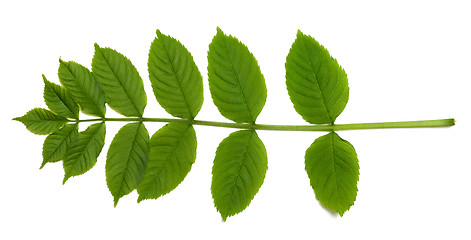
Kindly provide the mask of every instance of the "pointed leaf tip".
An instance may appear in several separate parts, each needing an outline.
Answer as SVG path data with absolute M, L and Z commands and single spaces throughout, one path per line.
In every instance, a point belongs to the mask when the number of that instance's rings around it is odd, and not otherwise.
M 140 183 L 144 174 L 149 155 L 149 134 L 143 123 L 136 122 L 125 125 L 121 128 L 113 139 L 108 150 L 105 168 L 106 172 L 106 180 L 108 188 L 114 198 L 115 207 L 116 206 L 120 198 L 132 192 Z
M 13 120 L 18 121 L 24 124 L 28 130 L 35 134 L 42 135 L 46 135 L 54 132 L 66 125 L 68 121 L 67 118 L 60 116 L 46 109 L 40 108 L 34 108 L 26 113 L 26 114 L 20 117 L 13 118 Z
M 66 88 L 60 85 L 48 81 L 44 74 L 42 76 L 44 84 L 44 88 L 43 95 L 44 100 L 49 109 L 55 113 L 61 116 L 74 119 L 79 119 L 79 106 L 75 102 L 69 92 Z
M 89 69 L 73 61 L 65 62 L 60 60 L 61 63 L 58 70 L 58 74 L 60 82 L 68 91 L 75 102 L 80 106 L 83 113 L 100 117 L 104 117 L 106 112 L 105 101 L 105 96 L 101 87 L 95 77 L 90 71 Z
M 190 119 L 194 119 L 200 110 L 203 103 L 204 96 L 203 91 L 203 78 L 190 52 L 179 41 L 172 37 L 158 32 L 157 37 L 153 41 L 149 50 L 148 69 L 150 79 L 155 97 L 161 106 L 170 114 L 175 117 Z
M 264 77 L 256 59 L 246 46 L 236 38 L 230 35 L 225 35 L 219 28 L 217 32 L 209 46 L 208 57 L 208 78 L 209 86 L 212 98 L 220 113 L 226 118 L 236 122 L 255 123 L 256 119 L 262 110 L 265 104 L 267 95 L 267 91 Z
M 113 49 L 107 47 L 101 48 L 95 42 L 95 53 L 92 60 L 92 71 L 103 90 L 108 106 L 117 112 L 125 116 L 142 117 L 147 101 L 147 97 L 143 86 L 143 82 L 137 70 L 130 60 L 122 54 Z
M 239 213 L 246 209 L 259 190 L 263 183 L 268 166 L 266 149 L 263 143 L 254 130 L 241 130 L 232 133 L 220 143 L 217 149 L 212 170 L 212 174 L 211 191 L 215 206 L 224 221 L 229 217 Z
M 299 29 L 297 36 L 292 46 L 286 59 L 285 67 L 286 69 L 286 82 L 288 93 L 295 109 L 307 122 L 314 124 L 333 124 L 344 109 L 348 101 L 349 95 L 348 79 L 344 70 L 322 45 L 309 35 L 304 35 Z
M 158 28 L 156 31 L 157 36 L 160 38 L 162 34 L 160 30 Z
M 105 135 L 106 131 L 105 122 L 91 124 L 85 131 L 78 133 L 76 141 L 72 142 L 66 153 L 62 163 L 63 163 L 64 173 L 64 183 L 68 178 L 86 173 L 89 170 L 96 164 L 98 157 L 104 145 Z
M 77 139 L 78 133 L 78 123 L 73 124 L 69 124 L 58 130 L 46 137 L 44 141 L 42 153 L 43 160 L 40 169 L 42 169 L 45 164 L 57 162 L 64 159 L 66 153 L 70 145 Z

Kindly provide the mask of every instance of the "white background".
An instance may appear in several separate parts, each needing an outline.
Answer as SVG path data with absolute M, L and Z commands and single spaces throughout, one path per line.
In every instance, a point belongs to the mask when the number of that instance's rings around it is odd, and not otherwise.
M 471 97 L 470 93 L 471 43 L 470 29 L 471 18 L 469 1 L 340 1 L 268 1 L 262 4 L 255 1 L 188 1 L 171 1 L 144 3 L 137 1 L 55 1 L 4 1 L 0 3 L 1 136 L 0 195 L 0 239 L 181 239 L 189 237 L 199 239 L 361 239 L 372 237 L 379 239 L 470 239 L 471 167 Z M 223 223 L 219 214 L 214 208 L 210 190 L 212 162 L 217 144 L 234 130 L 196 126 L 198 145 L 197 159 L 186 179 L 173 192 L 156 200 L 148 200 L 138 204 L 136 191 L 122 198 L 114 209 L 113 199 L 106 186 L 104 169 L 106 152 L 112 139 L 123 123 L 108 123 L 106 144 L 96 166 L 84 175 L 72 178 L 62 187 L 63 170 L 61 164 L 49 164 L 40 171 L 42 143 L 45 137 L 32 134 L 21 124 L 10 120 L 35 107 L 46 107 L 42 99 L 43 84 L 41 73 L 58 84 L 57 71 L 59 57 L 66 61 L 74 60 L 90 68 L 94 43 L 120 51 L 132 60 L 144 80 L 148 99 L 145 117 L 170 117 L 158 105 L 152 93 L 147 71 L 147 53 L 157 28 L 181 41 L 192 54 L 203 76 L 205 91 L 205 102 L 197 119 L 225 121 L 212 103 L 207 82 L 207 50 L 217 26 L 245 43 L 258 60 L 268 88 L 267 104 L 256 122 L 268 124 L 306 124 L 293 108 L 286 91 L 284 61 L 298 29 L 314 37 L 327 48 L 345 69 L 349 77 L 350 101 L 336 123 L 346 123 L 454 118 L 458 121 L 453 128 L 349 131 L 338 133 L 355 146 L 360 162 L 360 176 L 358 196 L 354 206 L 342 217 L 331 214 L 318 204 L 304 170 L 304 151 L 321 133 L 307 133 L 258 131 L 268 151 L 269 167 L 264 184 L 247 209 Z M 164 124 L 148 123 L 147 128 L 152 134 Z M 108 107 L 108 116 L 117 116 Z

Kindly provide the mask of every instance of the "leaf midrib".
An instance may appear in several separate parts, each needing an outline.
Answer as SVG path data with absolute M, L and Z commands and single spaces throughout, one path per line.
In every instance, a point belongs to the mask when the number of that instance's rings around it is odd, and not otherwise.
M 72 129 L 67 132 L 66 135 L 58 145 L 58 147 L 54 148 L 54 149 L 49 155 L 47 159 L 48 160 L 58 151 L 59 147 L 59 146 L 63 146 L 61 145 L 68 140 L 73 133 L 75 129 L 75 126 L 73 126 Z
M 246 107 L 250 116 L 251 122 L 251 123 L 255 123 L 252 113 L 247 101 L 246 97 L 242 88 L 240 84 L 240 80 L 233 65 L 228 49 L 227 38 L 225 35 L 223 35 L 224 49 L 227 55 L 231 68 L 232 71 L 235 77 L 237 84 L 238 87 L 242 96 Z M 242 54 L 241 56 L 241 62 L 242 60 Z
M 335 149 L 334 147 L 335 133 L 331 132 L 331 147 L 332 155 L 333 171 L 335 183 L 336 188 L 335 189 L 337 196 L 336 200 L 337 200 L 338 207 L 341 207 L 340 200 L 339 190 L 339 186 L 337 177 L 337 173 L 335 159 Z
M 64 96 L 64 100 L 62 97 L 61 99 L 61 94 L 58 94 L 58 92 L 56 92 L 56 86 L 52 85 L 55 84 L 46 80 L 47 82 L 46 84 L 47 86 L 54 94 L 60 101 L 60 104 L 63 106 L 69 111 L 70 115 L 74 116 L 75 119 L 78 119 L 79 117 L 70 107 L 67 103 L 66 105 L 67 95 L 69 93 L 67 93 L 64 88 L 63 90 L 61 86 L 57 85 L 58 89 L 58 90 L 62 92 Z
M 169 60 L 170 65 L 174 74 L 175 78 L 177 81 L 179 89 L 182 95 L 186 105 L 191 118 L 192 119 L 196 118 L 195 117 L 190 107 L 187 99 L 182 87 L 181 83 L 174 66 L 172 59 L 170 58 L 170 54 L 169 52 L 166 44 L 164 38 L 161 39 L 161 40 L 163 44 L 165 52 Z M 191 65 L 190 67 L 192 67 Z
M 25 116 L 15 118 L 12 120 L 17 120 L 27 122 L 27 121 L 35 123 L 40 122 L 48 121 L 53 122 L 68 122 L 67 118 L 61 116 L 51 112 L 48 112 L 48 110 L 40 108 L 36 108 L 35 107 L 36 111 L 31 110 L 30 112 L 34 113 L 34 115 L 32 116 L 28 116 L 28 112 Z M 51 117 L 52 115 L 52 118 L 48 118 Z M 47 118 L 42 118 L 45 117 Z
M 139 133 L 142 123 L 139 123 L 137 128 L 136 131 L 136 135 L 135 133 L 133 140 L 132 138 L 133 143 L 129 151 L 126 163 L 125 170 L 119 175 L 122 175 L 122 181 L 120 181 L 118 191 L 118 195 L 124 195 L 123 188 L 122 190 L 123 183 L 125 180 L 125 176 L 127 171 L 128 173 L 128 166 L 130 161 L 131 155 L 135 146 L 137 143 L 137 137 L 139 134 Z M 129 185 L 128 186 L 129 188 Z
M 105 116 L 105 112 L 102 111 L 99 106 L 100 106 L 100 104 L 96 102 L 94 97 L 88 94 L 90 93 L 90 92 L 84 88 L 83 84 L 80 83 L 84 83 L 82 80 L 82 82 L 78 80 L 77 76 L 73 73 L 69 67 L 70 66 L 68 63 L 64 62 L 64 67 L 65 65 L 66 69 L 78 84 L 77 84 L 80 89 L 82 94 L 83 94 L 94 104 L 94 108 L 99 112 L 101 118 Z M 93 79 L 94 78 L 92 73 L 86 70 L 88 70 L 89 69 L 84 69 L 86 75 L 88 74 L 91 79 Z M 80 64 L 76 63 L 77 64 L 81 67 L 82 67 Z M 94 82 L 90 81 L 90 85 L 91 84 Z M 97 85 L 97 82 L 95 82 L 95 85 Z M 96 78 L 95 81 L 97 81 Z
M 232 205 L 228 206 L 227 212 L 231 212 L 228 210 L 232 210 L 231 206 L 233 207 L 235 205 L 233 200 L 234 190 L 237 184 L 237 181 L 242 178 L 240 176 L 240 171 L 244 165 L 244 161 L 248 152 L 247 153 L 250 144 L 252 140 L 253 135 L 255 132 L 256 131 L 251 131 L 251 133 L 249 137 L 248 136 L 248 140 L 244 147 L 244 152 L 243 157 L 240 163 L 239 169 L 238 169 L 236 177 L 231 188 L 230 195 L 230 200 L 232 204 Z
M 137 112 L 139 117 L 142 117 L 142 114 L 139 109 L 138 109 L 136 104 L 129 94 L 128 92 L 121 82 L 114 70 L 111 66 L 110 63 L 105 55 L 104 53 L 103 55 L 102 48 L 100 47 L 98 47 L 99 51 L 112 73 L 121 88 L 125 93 L 127 97 L 132 103 L 133 106 Z M 124 62 L 125 67 L 126 69 L 126 62 Z M 126 57 L 122 56 L 126 59 Z M 132 75 L 132 70 L 131 73 Z M 119 56 L 119 53 L 118 54 Z
M 86 159 L 84 156 L 84 152 L 87 151 L 91 143 L 94 141 L 98 143 L 99 142 L 95 139 L 102 126 L 101 125 L 94 129 L 94 132 L 90 133 L 90 137 L 87 138 L 87 142 L 84 146 L 83 144 L 78 154 L 73 154 L 75 155 L 79 155 L 71 160 L 74 160 L 74 163 L 72 164 L 73 168 L 77 168 L 77 163 L 80 163 L 79 159 L 83 157 L 85 159 Z M 78 139 L 78 142 L 80 142 L 80 139 Z
M 173 156 L 178 146 L 181 144 L 182 140 L 187 134 L 191 126 L 189 125 L 188 125 L 186 130 L 182 133 L 178 139 L 176 144 L 174 145 L 172 149 L 167 156 L 162 166 L 157 172 L 154 178 L 153 177 L 153 182 L 158 182 L 157 179 L 157 177 L 166 166 L 169 161 L 170 157 Z M 166 190 L 165 188 L 164 190 Z M 161 195 L 163 195 L 162 193 Z
M 69 121 L 65 118 L 61 119 L 62 118 L 46 119 L 39 118 L 37 119 L 24 119 L 24 121 L 28 121 L 36 123 L 39 122 L 67 122 Z M 60 117 L 62 117 L 61 115 Z
M 310 66 L 315 79 L 314 82 L 318 88 L 320 93 L 322 97 L 322 102 L 325 109 L 327 113 L 328 119 L 329 117 L 330 124 L 333 124 L 333 121 L 329 110 L 327 107 L 326 100 L 323 92 L 318 82 L 318 81 L 313 64 L 311 58 L 311 56 L 308 50 L 307 49 L 304 37 L 304 35 L 302 35 L 301 40 L 302 40 L 302 44 L 306 52 L 306 54 L 308 57 L 309 62 L 309 66 Z

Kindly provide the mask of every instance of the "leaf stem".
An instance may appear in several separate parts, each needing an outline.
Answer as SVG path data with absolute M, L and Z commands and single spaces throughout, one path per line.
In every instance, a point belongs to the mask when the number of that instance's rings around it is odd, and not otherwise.
M 446 119 L 430 120 L 412 121 L 390 122 L 365 123 L 343 124 L 337 124 L 331 125 L 323 124 L 301 125 L 277 125 L 261 124 L 239 123 L 234 123 L 210 121 L 185 119 L 165 118 L 150 118 L 129 117 L 125 118 L 99 118 L 74 121 L 75 122 L 113 121 L 132 122 L 132 121 L 153 122 L 183 122 L 190 123 L 194 125 L 198 125 L 230 128 L 264 130 L 287 131 L 339 131 L 350 130 L 373 129 L 404 128 L 421 128 L 444 127 L 452 126 L 456 123 L 454 119 Z

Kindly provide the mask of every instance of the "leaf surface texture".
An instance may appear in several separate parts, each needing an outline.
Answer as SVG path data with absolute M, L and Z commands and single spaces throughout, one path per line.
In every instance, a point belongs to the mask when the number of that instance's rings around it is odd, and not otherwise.
M 196 155 L 196 148 L 197 144 L 195 131 L 192 125 L 185 123 L 173 122 L 164 126 L 153 135 L 150 141 L 150 152 L 148 164 L 142 181 L 137 190 L 139 194 L 138 202 L 147 199 L 155 199 L 170 192 L 178 186 L 184 179 L 190 170 L 192 165 L 195 161 Z
M 58 72 L 59 78 L 61 83 L 68 91 L 77 104 L 79 105 L 83 113 L 100 117 L 104 117 L 106 112 L 105 103 L 105 95 L 99 83 L 91 72 L 85 67 L 72 61 L 66 62 L 60 60 L 60 64 Z
M 65 183 L 70 177 L 80 175 L 86 172 L 92 168 L 96 163 L 99 155 L 104 145 L 105 133 L 105 123 L 103 122 L 101 123 L 96 123 L 89 126 L 85 131 L 78 133 L 78 137 L 77 141 L 72 142 L 66 153 L 63 161 L 63 165 L 65 173 L 63 183 Z
M 106 175 L 107 185 L 114 198 L 114 204 L 117 205 L 119 199 L 123 196 L 128 194 L 137 188 L 143 177 L 148 160 L 149 154 L 149 135 L 147 130 L 142 122 L 128 123 L 120 129 L 114 138 L 107 153 L 106 167 Z
M 152 43 L 149 54 L 148 67 L 149 75 L 156 98 L 160 105 L 170 114 L 175 117 L 190 119 L 194 119 L 200 110 L 203 103 L 203 87 L 202 76 L 195 63 L 191 54 L 180 42 L 173 38 L 163 34 L 157 30 L 157 36 Z
M 308 122 L 314 124 L 333 124 L 345 107 L 349 96 L 349 92 L 347 76 L 343 68 L 338 64 L 337 60 L 330 56 L 329 52 L 313 38 L 298 31 L 297 37 L 290 50 L 286 60 L 286 81 L 288 93 L 296 111 Z
M 45 102 L 49 109 L 57 114 L 68 118 L 77 119 L 79 118 L 79 108 L 78 106 L 70 95 L 67 89 L 61 86 L 54 83 L 48 81 L 44 75 L 42 75 L 45 84 L 44 91 L 44 98 Z
M 40 168 L 43 168 L 46 163 L 59 161 L 63 159 L 65 155 L 68 148 L 72 142 L 77 140 L 78 134 L 78 124 L 68 124 L 59 130 L 47 136 L 44 142 L 42 151 L 43 161 Z
M 68 121 L 65 117 L 60 116 L 46 109 L 40 108 L 34 108 L 26 113 L 24 116 L 19 117 L 12 119 L 21 122 L 26 126 L 27 129 L 33 133 L 41 135 L 46 135 L 56 131 L 66 125 Z
M 305 157 L 305 169 L 309 177 L 311 186 L 314 190 L 317 199 L 326 207 L 342 215 L 353 205 L 357 195 L 357 183 L 359 179 L 359 166 L 356 152 L 353 146 L 347 141 L 339 137 L 337 133 L 332 132 L 315 140 L 313 144 L 307 149 Z
M 263 143 L 254 130 L 241 130 L 231 134 L 221 142 L 217 149 L 212 172 L 212 179 L 211 190 L 215 206 L 220 213 L 224 221 L 229 217 L 234 215 L 244 210 L 250 203 L 263 183 L 266 173 L 268 167 L 266 150 Z
M 217 33 L 209 46 L 208 57 L 208 71 L 210 91 L 215 105 L 223 116 L 233 121 L 238 122 L 255 123 L 256 119 L 260 113 L 266 101 L 267 91 L 264 79 L 257 61 L 253 55 L 244 44 L 234 37 L 225 35 L 218 27 Z
M 110 48 L 102 48 L 95 44 L 95 53 L 92 60 L 92 71 L 96 76 L 105 93 L 106 101 L 110 107 L 119 113 L 125 116 L 131 116 L 140 117 L 143 115 L 144 109 L 147 103 L 147 97 L 144 89 L 143 82 L 137 70 L 131 62 L 130 60 L 120 53 Z

